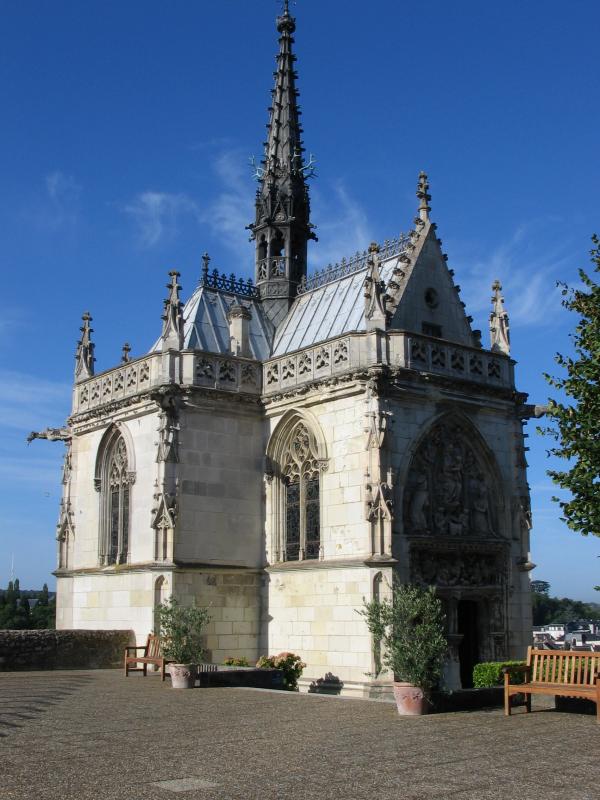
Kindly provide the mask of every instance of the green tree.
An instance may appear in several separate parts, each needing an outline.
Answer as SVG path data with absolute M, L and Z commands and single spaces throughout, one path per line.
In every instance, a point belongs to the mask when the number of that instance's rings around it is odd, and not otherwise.
M 560 506 L 564 520 L 569 528 L 584 535 L 600 536 L 600 286 L 585 270 L 579 269 L 581 287 L 572 288 L 562 283 L 563 306 L 579 315 L 579 320 L 573 335 L 574 357 L 557 354 L 554 359 L 567 374 L 560 378 L 544 374 L 548 384 L 567 395 L 566 403 L 550 399 L 547 412 L 551 424 L 540 430 L 558 443 L 549 453 L 568 462 L 566 470 L 548 470 L 553 482 L 569 493 L 568 499 L 553 498 Z M 594 234 L 591 258 L 596 273 L 600 273 L 600 239 Z
M 550 586 L 549 582 L 541 580 L 533 580 L 530 585 L 531 591 L 537 594 L 549 595 Z
M 48 587 L 46 583 L 44 583 L 41 592 L 38 593 L 38 605 L 48 606 L 49 602 L 49 592 Z

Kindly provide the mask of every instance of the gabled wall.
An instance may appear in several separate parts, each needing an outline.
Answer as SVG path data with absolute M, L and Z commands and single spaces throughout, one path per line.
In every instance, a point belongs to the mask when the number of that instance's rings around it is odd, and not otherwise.
M 428 232 L 423 234 L 423 240 L 415 254 L 414 265 L 408 267 L 406 278 L 400 300 L 389 327 L 423 334 L 423 323 L 435 324 L 441 327 L 443 339 L 470 346 L 474 343 L 469 323 L 459 296 L 435 235 L 434 228 L 430 225 Z M 425 293 L 432 289 L 436 293 L 437 305 L 427 303 L 426 298 L 433 296 Z

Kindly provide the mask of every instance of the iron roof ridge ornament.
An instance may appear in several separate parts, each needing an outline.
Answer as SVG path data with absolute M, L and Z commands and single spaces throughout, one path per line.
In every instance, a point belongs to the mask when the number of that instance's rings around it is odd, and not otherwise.
M 260 297 L 258 289 L 254 284 L 251 278 L 245 280 L 242 278 L 237 278 L 234 273 L 227 275 L 216 268 L 209 272 L 210 256 L 206 252 L 202 257 L 203 263 L 199 285 L 201 287 L 226 293 L 256 299 Z
M 308 279 L 303 278 L 298 287 L 297 294 L 300 295 L 309 292 L 347 276 L 361 271 L 367 268 L 369 252 L 366 250 L 357 252 L 348 259 L 344 258 L 335 264 L 330 264 L 326 267 L 313 273 Z M 386 239 L 380 247 L 379 261 L 382 262 L 399 255 L 407 249 L 410 243 L 410 233 L 400 233 L 398 237 L 390 240 Z

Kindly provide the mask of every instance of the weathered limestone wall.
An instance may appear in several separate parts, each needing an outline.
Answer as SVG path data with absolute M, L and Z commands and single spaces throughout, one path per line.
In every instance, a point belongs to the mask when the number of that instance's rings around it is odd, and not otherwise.
M 307 664 L 303 677 L 312 680 L 334 676 L 342 681 L 363 683 L 369 680 L 365 673 L 372 671 L 371 638 L 363 618 L 356 612 L 362 608 L 364 597 L 370 597 L 372 578 L 376 571 L 364 565 L 325 568 L 325 565 L 311 568 L 305 562 L 294 568 L 290 566 L 269 568 L 269 604 L 266 610 L 270 618 L 268 651 L 271 655 L 288 650 L 298 654 Z
M 155 583 L 160 574 L 147 571 L 135 571 L 123 566 L 115 572 L 104 574 L 100 572 L 74 576 L 69 578 L 59 578 L 57 582 L 57 628 L 74 627 L 80 629 L 116 629 L 133 630 L 138 644 L 143 644 L 154 627 Z
M 132 644 L 132 631 L 126 630 L 0 630 L 0 670 L 89 669 L 113 668 L 122 667 L 125 647 Z
M 186 409 L 182 416 L 179 472 L 180 478 L 180 510 L 175 548 L 175 560 L 186 563 L 194 562 L 256 567 L 264 564 L 263 509 L 263 480 L 265 437 L 264 421 L 258 410 L 242 411 L 239 404 L 224 405 L 214 402 L 207 402 L 197 408 Z
M 301 410 L 308 412 L 307 426 L 313 428 L 315 422 L 323 437 L 327 461 L 326 469 L 321 473 L 321 541 L 324 561 L 370 555 L 369 530 L 364 517 L 364 498 L 363 494 L 365 462 L 364 445 L 364 416 L 365 412 L 364 393 L 360 393 L 337 397 L 326 396 L 311 403 L 302 403 Z M 267 562 L 273 564 L 277 529 L 282 523 L 276 512 L 274 494 L 278 489 L 276 477 L 267 489 L 266 542 Z M 286 408 L 271 412 L 268 420 L 269 436 L 277 435 L 278 424 L 285 418 Z
M 121 425 L 128 448 L 129 471 L 135 472 L 135 480 L 130 489 L 129 563 L 151 562 L 154 554 L 154 532 L 151 526 L 151 510 L 154 504 L 154 485 L 157 473 L 156 454 L 157 429 L 159 422 L 157 413 L 151 412 L 128 419 L 122 416 Z M 69 569 L 93 568 L 98 566 L 99 541 L 100 493 L 95 489 L 94 480 L 99 447 L 108 427 L 74 436 L 72 452 L 73 468 L 71 484 L 71 497 L 75 535 L 73 560 Z
M 263 573 L 258 570 L 239 569 L 234 571 L 216 570 L 177 572 L 174 576 L 174 595 L 182 605 L 208 606 L 212 619 L 207 629 L 206 642 L 207 654 L 206 661 L 221 664 L 226 657 L 246 657 L 252 666 L 262 654 L 266 654 L 266 639 L 261 630 L 261 620 L 266 620 L 266 611 L 263 607 L 265 595 Z

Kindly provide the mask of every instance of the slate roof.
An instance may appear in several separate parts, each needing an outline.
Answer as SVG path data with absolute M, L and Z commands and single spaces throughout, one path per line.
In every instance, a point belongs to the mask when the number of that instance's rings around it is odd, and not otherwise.
M 240 302 L 250 310 L 252 317 L 250 324 L 250 347 L 252 357 L 258 360 L 266 360 L 269 356 L 274 333 L 273 326 L 264 313 L 259 300 L 254 297 L 240 296 L 220 289 L 213 289 L 200 285 L 184 305 L 183 313 L 184 323 L 184 349 L 194 349 L 211 353 L 225 354 L 229 352 L 229 327 L 226 314 L 233 302 Z M 161 347 L 160 338 L 153 346 L 152 351 L 159 351 Z
M 214 272 L 206 275 L 184 306 L 184 348 L 212 353 L 225 354 L 229 352 L 229 329 L 227 314 L 231 304 L 240 302 L 250 310 L 252 317 L 250 324 L 250 347 L 252 358 L 263 360 L 310 346 L 346 333 L 366 330 L 364 315 L 364 284 L 367 271 L 367 251 L 315 273 L 299 289 L 299 293 L 284 320 L 276 330 L 263 310 L 257 291 L 250 281 L 246 282 Z M 408 236 L 402 235 L 396 239 L 386 241 L 380 252 L 380 274 L 385 284 L 389 281 L 408 240 Z M 161 343 L 160 338 L 153 346 L 152 351 L 160 351 Z
M 367 271 L 368 255 L 366 251 L 313 275 L 300 290 L 286 318 L 277 329 L 274 340 L 272 355 L 279 356 L 349 332 L 365 331 L 364 304 L 364 284 Z M 379 253 L 381 278 L 387 285 L 398 262 L 398 257 L 406 248 L 410 237 L 406 234 L 402 234 L 396 239 L 386 240 Z

